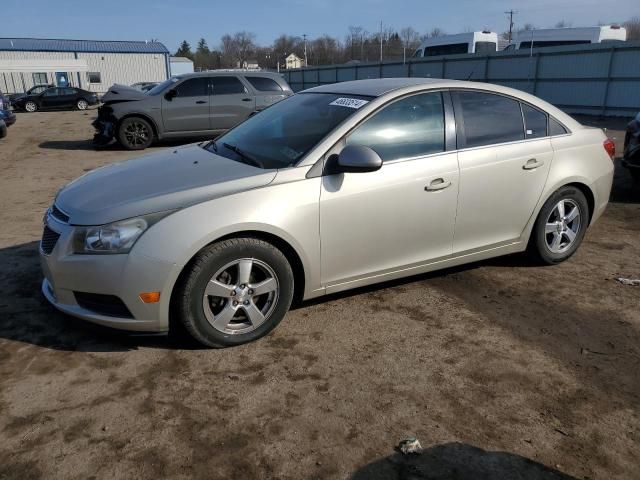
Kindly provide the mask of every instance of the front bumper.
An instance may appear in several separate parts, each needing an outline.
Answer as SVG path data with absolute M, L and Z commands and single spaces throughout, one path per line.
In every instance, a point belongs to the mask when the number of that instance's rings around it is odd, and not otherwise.
M 44 279 L 42 283 L 42 292 L 47 300 L 57 309 L 72 316 L 105 326 L 124 330 L 148 332 L 162 332 L 168 330 L 168 319 L 167 302 L 145 304 L 139 297 L 141 292 L 161 291 L 161 298 L 169 298 L 171 291 L 164 291 L 167 279 L 175 268 L 174 264 L 151 258 L 139 253 L 108 255 L 81 255 L 73 253 L 72 244 L 74 227 L 59 222 L 48 214 L 45 220 L 47 227 L 60 235 L 49 255 L 40 246 L 40 258 Z M 127 317 L 115 316 L 80 306 L 75 293 L 107 295 L 119 298 L 127 308 L 131 315 Z
M 0 119 L 4 120 L 5 123 L 7 127 L 9 127 L 13 125 L 16 121 L 16 114 L 9 110 L 5 110 L 0 117 Z

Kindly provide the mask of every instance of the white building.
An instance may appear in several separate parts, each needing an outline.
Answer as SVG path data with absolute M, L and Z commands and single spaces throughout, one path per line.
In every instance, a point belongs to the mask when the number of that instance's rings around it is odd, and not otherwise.
M 304 65 L 304 60 L 293 53 L 290 53 L 285 59 L 285 68 L 288 69 L 293 69 L 302 68 Z
M 170 75 L 173 76 L 185 74 L 194 72 L 194 66 L 193 61 L 186 57 L 182 57 L 170 56 Z
M 157 42 L 133 41 L 104 41 L 10 38 L 0 38 L 0 90 L 6 93 L 19 93 L 39 84 L 69 85 L 100 93 L 106 92 L 110 86 L 116 83 L 129 85 L 137 82 L 150 81 L 163 81 L 170 76 L 169 53 L 164 44 Z

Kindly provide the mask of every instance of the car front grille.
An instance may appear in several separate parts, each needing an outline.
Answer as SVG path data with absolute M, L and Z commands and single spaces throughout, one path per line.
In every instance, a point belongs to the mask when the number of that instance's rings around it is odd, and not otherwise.
M 45 225 L 42 237 L 40 246 L 42 251 L 46 254 L 50 254 L 53 250 L 60 236 L 60 234 L 54 231 Z
M 77 303 L 81 307 L 101 315 L 114 317 L 127 318 L 134 318 L 130 311 L 124 303 L 119 297 L 113 295 L 109 295 L 74 291 L 74 295 Z
M 64 223 L 68 223 L 69 221 L 69 216 L 63 212 L 54 204 L 51 208 L 50 211 L 51 215 L 58 220 Z

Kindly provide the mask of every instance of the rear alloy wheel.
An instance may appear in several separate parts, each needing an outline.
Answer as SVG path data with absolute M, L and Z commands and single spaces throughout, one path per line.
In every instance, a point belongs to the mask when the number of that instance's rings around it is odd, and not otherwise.
M 583 240 L 589 220 L 589 211 L 588 204 L 584 195 L 580 190 L 574 187 L 563 187 L 551 196 L 543 206 L 539 214 L 534 227 L 530 248 L 535 255 L 543 262 L 549 264 L 559 263 L 569 258 L 577 249 Z
M 38 108 L 36 103 L 32 101 L 27 101 L 25 104 L 25 109 L 26 111 L 31 113 L 37 111 Z
M 130 150 L 141 150 L 150 146 L 153 140 L 153 131 L 149 122 L 139 117 L 130 117 L 121 122 L 118 132 L 118 139 L 122 146 Z
M 86 110 L 88 107 L 88 103 L 86 100 L 82 99 L 81 99 L 77 101 L 77 105 L 76 105 L 78 110 Z
M 186 329 L 200 343 L 212 347 L 223 347 L 237 345 L 255 340 L 269 333 L 282 319 L 288 310 L 292 300 L 294 283 L 291 267 L 282 252 L 267 242 L 251 238 L 238 238 L 215 243 L 201 251 L 191 264 L 180 287 L 177 299 L 177 310 Z

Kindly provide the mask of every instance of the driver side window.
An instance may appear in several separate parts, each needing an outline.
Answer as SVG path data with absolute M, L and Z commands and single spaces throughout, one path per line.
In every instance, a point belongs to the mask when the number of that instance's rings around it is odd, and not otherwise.
M 442 96 L 440 92 L 413 95 L 397 101 L 387 106 L 360 125 L 347 137 L 346 144 L 363 145 L 372 148 L 385 161 L 422 156 L 445 151 L 444 110 Z
M 208 80 L 206 77 L 197 77 L 195 78 L 188 79 L 178 85 L 175 89 L 178 97 L 194 97 L 207 96 Z

